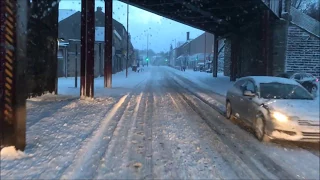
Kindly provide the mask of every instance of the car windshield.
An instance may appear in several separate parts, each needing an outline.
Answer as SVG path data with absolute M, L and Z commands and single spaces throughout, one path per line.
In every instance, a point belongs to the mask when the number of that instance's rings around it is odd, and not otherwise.
M 261 83 L 260 86 L 260 94 L 261 98 L 268 99 L 305 99 L 310 100 L 314 98 L 305 90 L 305 89 L 300 86 L 291 84 L 273 83 Z

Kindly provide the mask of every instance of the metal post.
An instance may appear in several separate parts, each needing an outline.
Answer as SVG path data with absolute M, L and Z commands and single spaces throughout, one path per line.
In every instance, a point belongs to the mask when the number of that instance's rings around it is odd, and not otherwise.
M 113 0 L 105 0 L 105 51 L 104 62 L 105 60 L 104 69 L 104 87 L 109 88 L 113 87 L 112 86 L 112 50 L 113 42 L 112 44 L 113 34 L 113 15 L 112 11 L 113 7 Z
M 86 97 L 93 98 L 94 96 L 94 53 L 95 33 L 95 0 L 87 0 L 87 22 L 86 20 L 87 28 L 87 41 L 86 60 Z
M 214 36 L 214 55 L 213 59 L 214 57 L 213 64 L 214 62 L 213 67 L 213 77 L 217 77 L 218 71 L 218 53 L 219 55 L 218 49 L 218 45 L 219 39 L 218 41 L 218 36 Z
M 204 68 L 206 66 L 205 62 L 206 64 L 206 33 L 205 31 L 204 38 L 205 38 L 204 41 Z
M 148 36 L 149 36 L 147 32 L 147 68 L 148 66 L 149 59 L 148 52 L 148 43 L 149 45 L 148 40 Z
M 102 49 L 101 45 L 103 44 L 99 43 L 99 48 L 98 46 L 99 50 L 99 76 L 102 76 L 102 50 L 101 47 Z
M 79 45 L 75 44 L 75 88 L 77 88 L 78 84 L 77 82 L 78 72 L 77 73 L 78 67 L 78 57 L 77 59 L 78 55 L 78 46 Z
M 86 95 L 86 66 L 87 40 L 87 22 L 86 24 L 87 18 L 87 0 L 81 0 L 81 53 L 80 72 L 80 98 L 84 98 Z
M 65 76 L 67 79 L 68 75 L 68 50 L 66 49 L 68 49 L 66 45 L 64 48 L 64 58 L 65 72 Z
M 28 18 L 26 9 L 28 9 L 28 2 L 26 1 L 6 0 L 8 1 L 0 1 L 0 44 L 1 42 L 0 51 L 0 118 L 1 146 L 14 146 L 20 150 L 24 150 L 26 143 L 26 93 L 25 89 L 26 49 L 27 48 L 26 44 L 27 40 L 25 32 L 27 31 L 26 23 L 27 25 Z
M 56 68 L 54 70 L 54 75 L 53 73 L 55 84 L 54 91 L 56 96 L 58 93 L 58 69 L 59 71 L 58 64 L 58 59 L 57 55 L 58 51 L 58 32 L 59 32 L 58 27 L 58 23 L 59 9 L 58 4 L 56 4 L 56 5 L 52 7 L 52 12 L 51 16 L 53 17 L 54 24 L 53 28 L 54 27 L 53 31 L 54 35 L 56 41 L 53 41 L 56 43 L 55 46 L 53 54 L 53 61 L 54 67 L 52 68 Z M 53 0 L 52 2 L 56 1 L 56 3 L 58 3 L 58 0 Z
M 126 65 L 126 77 L 128 77 L 128 70 L 129 56 L 128 57 L 129 53 L 129 4 L 127 4 L 127 51 L 126 56 L 127 54 Z

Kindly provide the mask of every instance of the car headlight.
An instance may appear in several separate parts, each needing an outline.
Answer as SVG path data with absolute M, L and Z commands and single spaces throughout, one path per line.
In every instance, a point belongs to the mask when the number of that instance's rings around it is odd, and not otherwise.
M 281 122 L 287 122 L 288 121 L 288 117 L 285 115 L 279 112 L 272 112 L 272 117 L 278 121 Z

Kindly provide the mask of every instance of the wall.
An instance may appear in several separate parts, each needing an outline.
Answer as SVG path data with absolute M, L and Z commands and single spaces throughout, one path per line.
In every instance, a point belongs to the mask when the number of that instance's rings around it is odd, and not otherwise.
M 305 72 L 310 73 L 320 78 L 320 38 L 293 24 L 289 26 L 288 35 L 287 53 L 286 64 L 286 71 L 290 71 Z
M 300 11 L 292 7 L 291 8 L 291 14 L 292 18 L 288 30 L 288 38 L 286 56 L 285 70 L 290 71 L 305 72 L 313 74 L 315 76 L 320 77 L 320 22 L 314 19 Z
M 219 52 L 218 57 L 218 72 L 224 72 L 224 65 L 225 67 L 224 63 L 225 65 L 224 58 L 225 45 L 224 42 L 225 40 L 224 39 L 219 41 L 218 52 Z
M 203 33 L 203 34 L 199 36 L 195 39 L 191 41 L 190 48 L 190 55 L 192 55 L 198 53 L 212 53 L 213 51 L 213 47 L 214 35 L 209 33 Z M 205 40 L 206 38 L 206 42 Z
M 230 72 L 231 58 L 231 40 L 230 38 L 226 38 L 224 44 L 225 42 L 224 55 L 224 75 L 226 76 L 230 76 Z
M 236 58 L 235 69 L 236 72 L 235 77 L 241 77 L 255 75 L 257 76 L 262 75 L 266 75 L 266 67 L 268 63 L 272 68 L 271 60 L 272 56 L 269 63 L 264 62 L 262 54 L 262 49 L 263 45 L 261 25 L 259 21 L 256 21 L 256 23 L 252 23 L 251 25 L 239 30 L 237 34 L 232 35 L 226 38 L 225 43 L 224 60 L 225 58 L 224 65 L 224 75 L 229 76 L 231 75 L 230 69 L 231 63 L 231 58 L 232 52 L 231 54 L 232 45 L 238 46 L 238 50 L 237 54 L 234 54 Z M 232 41 L 236 41 L 233 45 Z M 271 56 L 272 51 L 269 51 Z
M 281 20 L 276 20 L 272 25 L 273 34 L 272 37 L 273 38 L 272 45 L 272 50 L 273 66 L 273 70 L 272 74 L 275 75 L 276 75 L 285 71 L 285 63 L 287 46 L 287 42 L 288 36 L 287 38 L 288 32 L 288 21 L 283 19 L 279 19 Z

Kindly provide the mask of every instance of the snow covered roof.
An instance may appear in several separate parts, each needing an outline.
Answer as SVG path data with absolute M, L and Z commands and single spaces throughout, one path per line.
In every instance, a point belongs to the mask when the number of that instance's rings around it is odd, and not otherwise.
M 59 22 L 69 17 L 77 12 L 76 10 L 68 9 L 59 9 L 59 11 L 58 22 Z
M 278 83 L 287 84 L 300 85 L 299 83 L 294 80 L 285 78 L 278 77 L 266 76 L 248 76 L 246 77 L 241 78 L 238 80 L 242 79 L 246 79 L 249 78 L 253 80 L 258 84 L 263 83 Z

